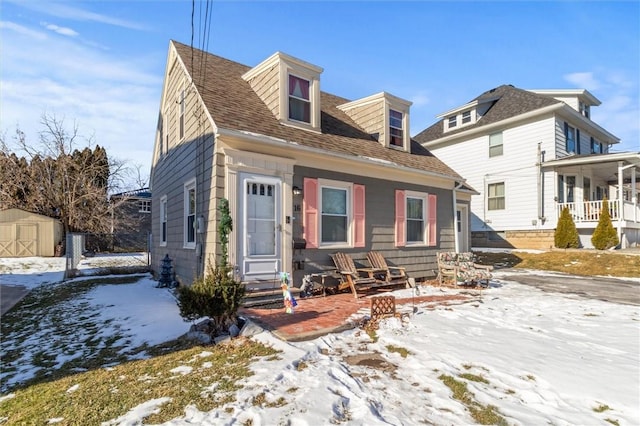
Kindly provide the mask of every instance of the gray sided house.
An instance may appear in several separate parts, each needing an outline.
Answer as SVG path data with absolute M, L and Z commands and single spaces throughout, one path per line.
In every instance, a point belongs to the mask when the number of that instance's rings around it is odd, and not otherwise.
M 219 200 L 228 199 L 233 223 L 229 244 L 229 259 L 239 279 L 246 283 L 273 283 L 277 272 L 290 272 L 297 287 L 304 275 L 334 268 L 329 255 L 338 251 L 351 254 L 357 263 L 368 266 L 365 255 L 371 250 L 381 251 L 391 265 L 404 266 L 412 278 L 431 277 L 436 266 L 436 251 L 469 248 L 469 204 L 474 190 L 463 184 L 463 178 L 409 136 L 410 102 L 384 92 L 353 101 L 320 91 L 322 68 L 278 51 L 253 68 L 170 41 L 151 172 L 152 208 L 152 265 L 157 273 L 163 257 L 170 255 L 178 281 L 186 285 L 205 273 L 207 263 L 220 261 L 220 248 L 217 230 Z
M 143 251 L 147 250 L 148 242 L 148 237 L 151 232 L 152 212 L 152 195 L 148 187 L 139 189 L 110 195 L 110 200 L 112 211 L 111 233 L 109 241 L 111 245 L 108 249 L 118 251 Z

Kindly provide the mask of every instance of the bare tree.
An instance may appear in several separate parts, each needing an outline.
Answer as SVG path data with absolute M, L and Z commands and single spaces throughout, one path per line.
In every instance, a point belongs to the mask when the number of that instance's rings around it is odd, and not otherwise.
M 112 226 L 112 210 L 115 206 L 109 200 L 109 194 L 124 190 L 126 182 L 125 176 L 130 172 L 123 161 L 108 157 L 105 149 L 97 145 L 93 147 L 93 137 L 81 139 L 76 122 L 69 131 L 64 125 L 64 121 L 52 115 L 43 114 L 41 122 L 44 129 L 40 134 L 39 145 L 30 144 L 22 131 L 16 129 L 15 144 L 20 152 L 25 153 L 26 158 L 18 156 L 11 152 L 3 134 L 0 141 L 0 207 L 18 207 L 48 216 L 60 218 L 66 232 L 79 232 L 110 233 Z M 127 202 L 126 197 L 120 197 L 114 202 L 119 203 Z M 81 142 L 84 142 L 84 149 L 78 149 Z

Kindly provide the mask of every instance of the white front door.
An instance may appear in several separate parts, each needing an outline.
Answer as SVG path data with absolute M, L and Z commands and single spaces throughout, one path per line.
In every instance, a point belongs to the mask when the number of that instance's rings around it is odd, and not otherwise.
M 469 243 L 468 220 L 468 210 L 466 205 L 456 205 L 456 228 L 458 244 L 458 248 L 459 252 L 465 252 L 469 251 Z
M 277 178 L 252 174 L 241 174 L 240 184 L 241 204 L 241 216 L 242 220 L 240 232 L 239 256 L 240 260 L 242 281 L 265 280 L 273 280 L 282 266 L 280 244 L 281 225 L 280 220 L 280 207 L 281 181 Z

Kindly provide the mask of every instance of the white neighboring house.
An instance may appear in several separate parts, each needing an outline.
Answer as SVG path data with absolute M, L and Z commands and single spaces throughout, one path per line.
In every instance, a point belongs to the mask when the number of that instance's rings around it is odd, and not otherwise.
M 570 209 L 579 232 L 582 246 L 592 249 L 591 236 L 598 222 L 604 197 L 609 200 L 609 211 L 623 248 L 640 245 L 640 208 L 638 204 L 638 172 L 640 168 L 640 152 L 610 153 L 611 146 L 620 142 L 618 138 L 591 120 L 591 107 L 600 105 L 600 101 L 585 89 L 549 90 L 525 90 L 504 84 L 482 94 L 468 103 L 437 116 L 440 120 L 413 138 L 466 178 L 466 182 L 482 194 L 472 199 L 472 246 L 484 246 L 546 249 L 553 246 L 553 234 L 561 209 L 566 206 Z

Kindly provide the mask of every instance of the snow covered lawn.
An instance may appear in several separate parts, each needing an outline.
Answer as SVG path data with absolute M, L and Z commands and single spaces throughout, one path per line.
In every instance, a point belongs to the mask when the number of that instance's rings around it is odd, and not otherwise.
M 384 320 L 373 336 L 357 329 L 300 343 L 284 343 L 265 331 L 252 337 L 283 352 L 276 357 L 264 358 L 250 365 L 255 374 L 243 380 L 234 400 L 208 412 L 201 412 L 191 405 L 185 407 L 184 415 L 167 423 L 173 425 L 194 424 L 311 425 L 334 424 L 432 424 L 441 425 L 476 424 L 471 412 L 491 408 L 508 425 L 552 424 L 557 425 L 640 424 L 640 308 L 548 292 L 502 279 L 499 270 L 492 288 L 484 292 L 481 301 L 437 308 L 418 306 L 417 312 L 403 319 Z M 130 353 L 131 349 L 172 339 L 186 332 L 189 324 L 180 319 L 175 301 L 167 290 L 155 288 L 155 283 L 147 275 L 129 284 L 96 285 L 63 303 L 55 320 L 29 313 L 39 327 L 26 335 L 17 331 L 6 336 L 4 330 L 0 347 L 3 361 L 1 380 L 4 394 L 0 399 L 0 407 L 12 398 L 5 388 L 42 372 L 43 353 L 50 369 L 74 357 L 88 357 L 87 346 L 103 349 L 111 345 L 119 355 L 145 357 L 145 351 Z M 136 424 L 171 399 L 170 392 L 165 397 L 141 402 L 138 406 L 125 407 L 121 415 L 108 424 Z M 466 401 L 456 400 L 445 382 L 466 386 Z M 36 280 L 56 271 L 34 266 L 31 277 Z M 179 376 L 192 374 L 192 365 L 172 367 Z M 64 326 L 66 335 L 55 335 L 56 321 Z M 6 363 L 7 351 L 23 355 Z M 62 421 L 52 412 L 49 419 Z M 90 340 L 92 345 L 73 344 Z M 101 325 L 95 331 L 91 324 Z

